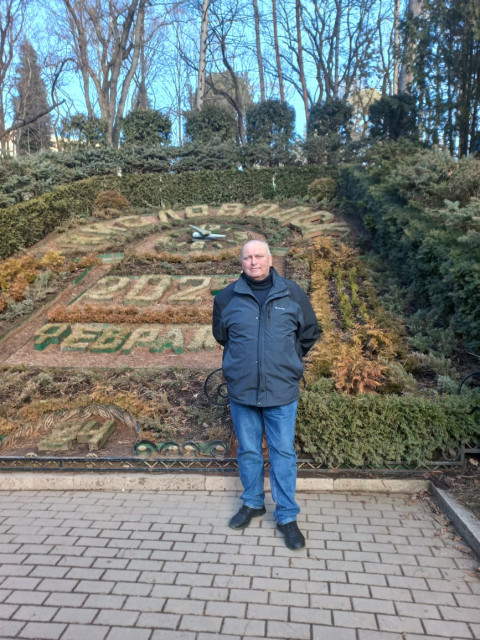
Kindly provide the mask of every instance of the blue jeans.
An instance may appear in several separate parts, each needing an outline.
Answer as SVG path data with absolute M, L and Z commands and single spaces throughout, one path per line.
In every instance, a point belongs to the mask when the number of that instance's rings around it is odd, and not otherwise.
M 298 401 L 283 406 L 262 408 L 238 404 L 230 400 L 230 410 L 238 442 L 238 460 L 240 477 L 244 490 L 242 497 L 244 505 L 253 508 L 261 508 L 264 504 L 264 462 L 262 450 L 263 434 L 265 430 L 269 453 L 270 465 L 270 480 L 272 497 L 276 505 L 274 516 L 279 524 L 285 524 L 296 519 L 300 509 L 295 501 L 295 495 L 297 471 L 297 461 L 294 445 L 295 424 Z

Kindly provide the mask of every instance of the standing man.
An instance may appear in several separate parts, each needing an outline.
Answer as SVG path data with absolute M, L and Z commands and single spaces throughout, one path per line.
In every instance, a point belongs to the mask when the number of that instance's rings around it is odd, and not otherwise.
M 240 477 L 244 490 L 242 495 L 243 505 L 230 521 L 229 526 L 234 529 L 242 529 L 248 526 L 252 518 L 264 515 L 264 463 L 262 445 L 264 431 L 269 451 L 271 492 L 276 506 L 274 513 L 278 528 L 285 537 L 285 545 L 291 549 L 299 549 L 305 546 L 305 540 L 297 525 L 296 518 L 300 510 L 295 500 L 297 462 L 294 447 L 295 424 L 299 393 L 299 383 L 303 373 L 302 359 L 316 341 L 320 332 L 313 309 L 305 292 L 294 282 L 280 276 L 272 266 L 272 258 L 268 245 L 260 240 L 251 240 L 243 246 L 241 256 L 243 272 L 238 280 L 217 294 L 214 304 L 213 319 L 213 336 L 224 347 L 222 368 L 227 385 L 232 418 L 238 442 L 238 460 Z

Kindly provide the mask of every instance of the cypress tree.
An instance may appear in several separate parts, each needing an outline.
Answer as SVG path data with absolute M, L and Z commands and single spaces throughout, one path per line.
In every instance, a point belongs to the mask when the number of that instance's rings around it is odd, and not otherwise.
M 15 124 L 26 123 L 17 130 L 17 150 L 19 154 L 33 153 L 43 149 L 48 149 L 51 145 L 52 127 L 51 116 L 48 112 L 49 108 L 46 87 L 41 75 L 41 71 L 36 53 L 29 41 L 25 39 L 20 48 L 20 62 L 17 68 L 16 89 L 18 95 L 14 98 L 15 118 Z

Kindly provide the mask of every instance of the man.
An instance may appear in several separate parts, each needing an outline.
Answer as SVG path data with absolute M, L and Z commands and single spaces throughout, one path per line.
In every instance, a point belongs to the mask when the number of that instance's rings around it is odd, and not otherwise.
M 274 513 L 278 528 L 285 537 L 285 545 L 292 550 L 305 547 L 305 540 L 295 521 L 300 510 L 295 500 L 297 465 L 294 447 L 294 434 L 299 392 L 299 383 L 303 373 L 302 359 L 316 341 L 320 332 L 314 312 L 306 294 L 296 283 L 280 276 L 272 266 L 272 258 L 268 245 L 260 240 L 251 240 L 243 246 L 241 255 L 243 272 L 238 280 L 217 294 L 214 304 L 213 321 L 213 336 L 224 347 L 222 368 L 227 385 L 232 418 L 238 442 L 238 460 L 240 477 L 244 490 L 242 495 L 243 505 L 230 521 L 229 526 L 234 529 L 242 529 L 248 526 L 252 518 L 264 515 L 264 464 L 262 448 L 264 431 L 269 451 L 271 492 L 276 506 Z

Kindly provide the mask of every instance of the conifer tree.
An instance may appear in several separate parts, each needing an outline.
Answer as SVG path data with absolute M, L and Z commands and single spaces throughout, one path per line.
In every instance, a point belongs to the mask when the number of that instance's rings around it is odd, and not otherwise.
M 33 153 L 43 149 L 47 149 L 51 146 L 52 126 L 45 84 L 41 76 L 41 72 L 36 53 L 29 41 L 25 40 L 22 44 L 20 50 L 20 62 L 17 68 L 17 74 L 16 85 L 17 95 L 14 100 L 15 116 L 15 123 L 20 126 L 17 131 L 17 150 L 19 154 Z

